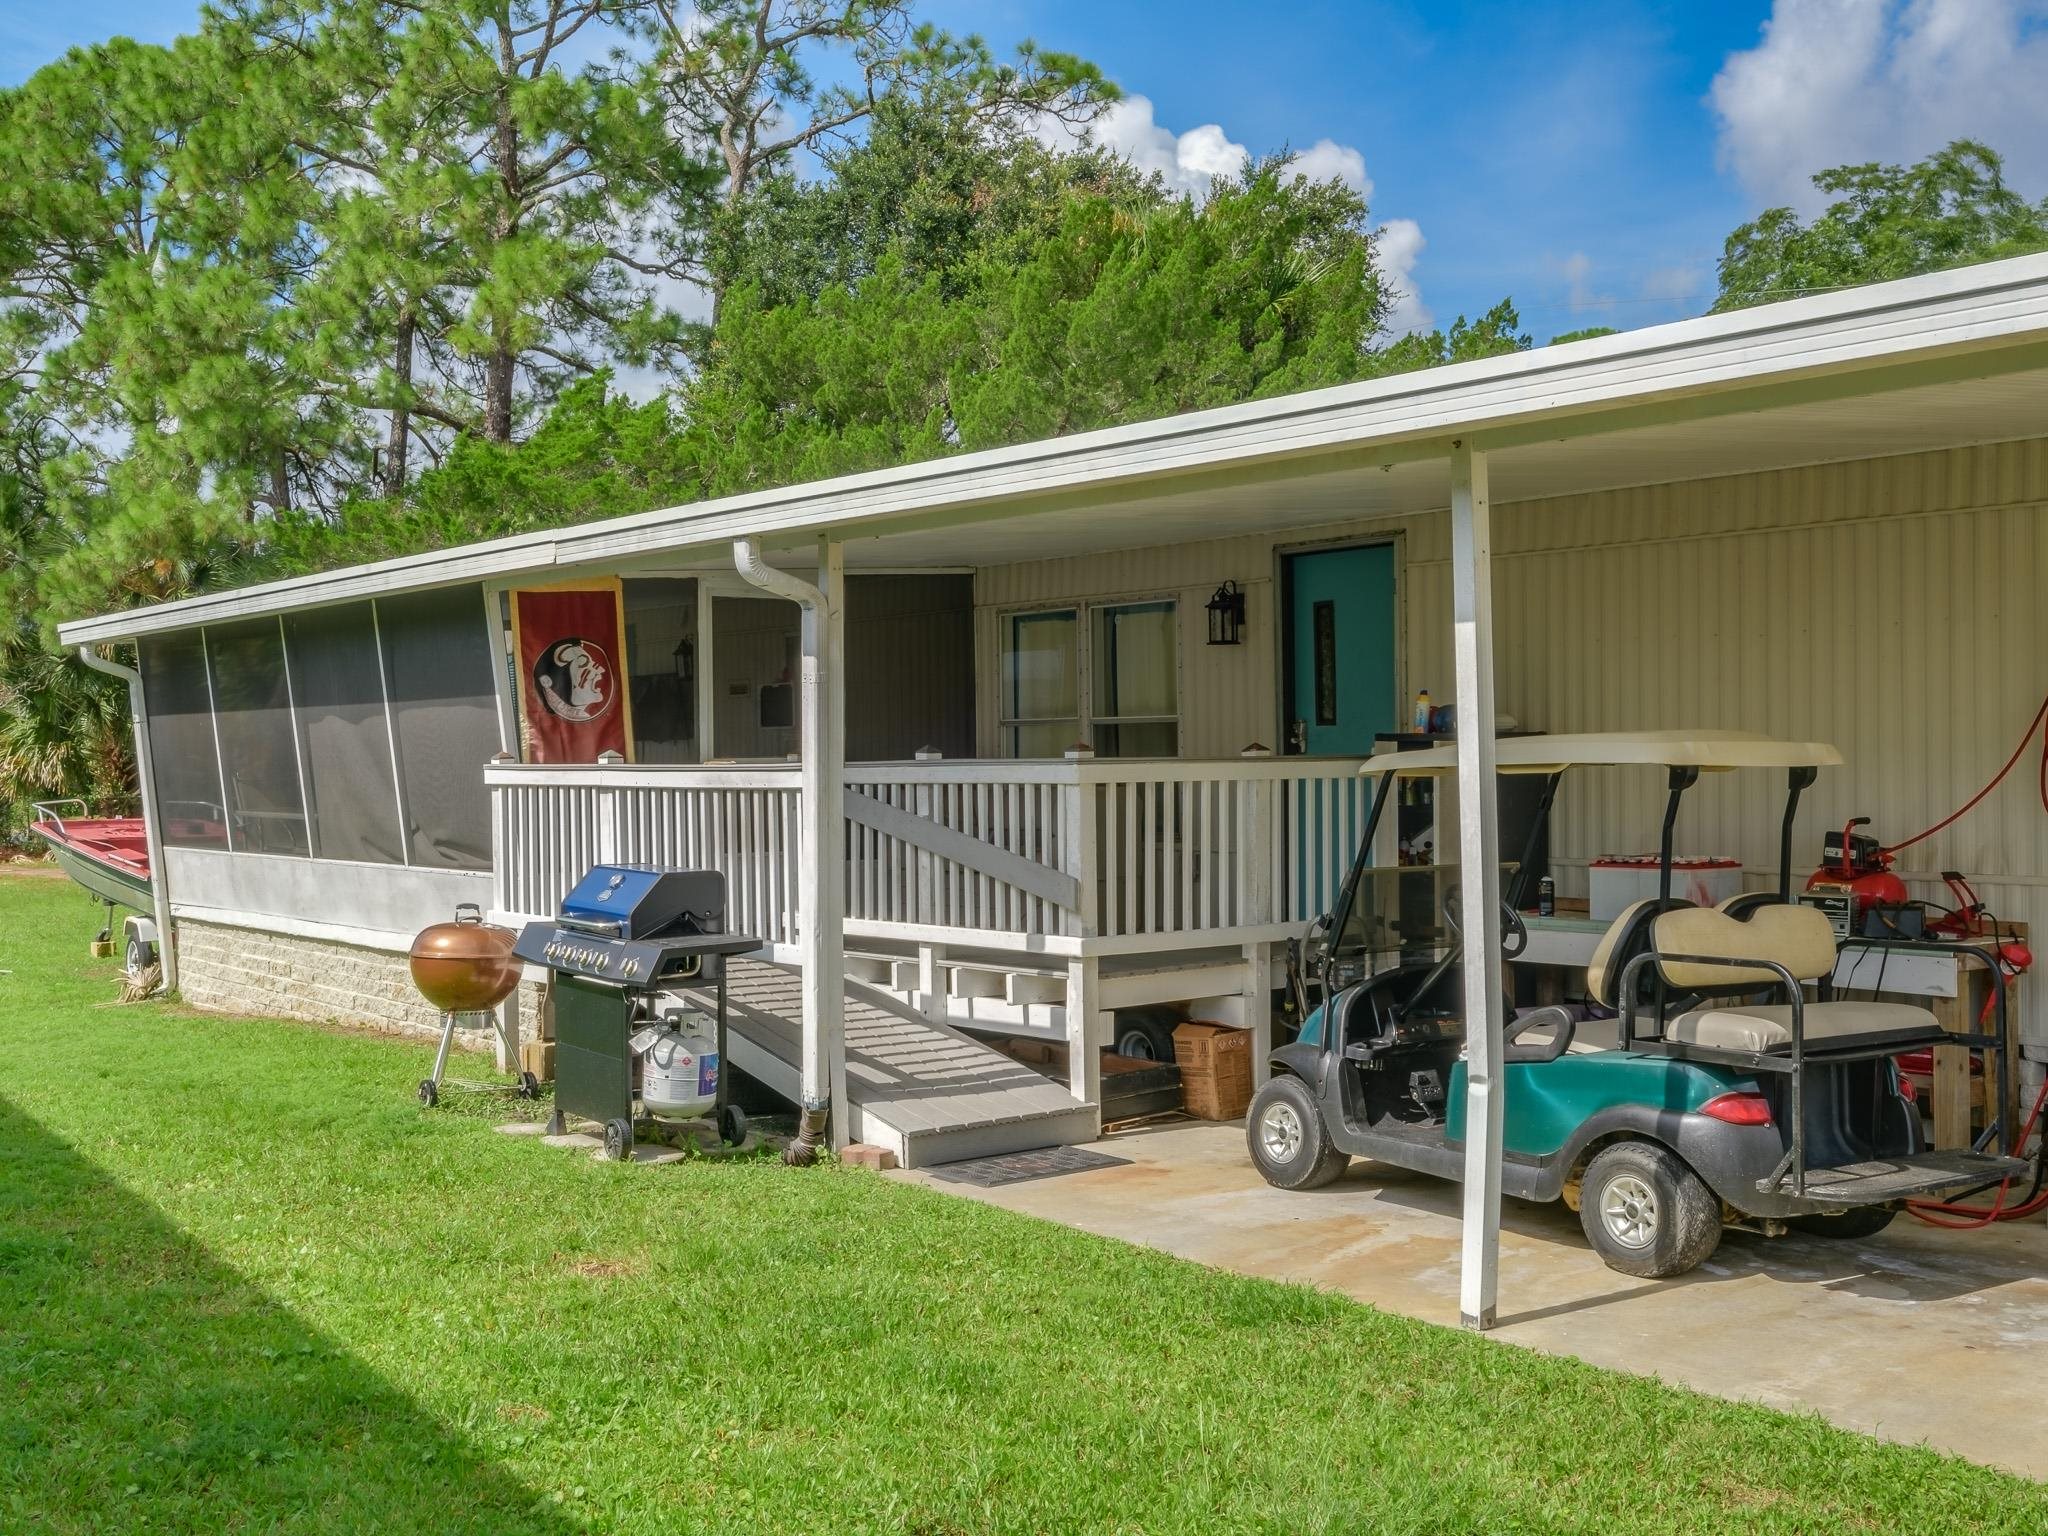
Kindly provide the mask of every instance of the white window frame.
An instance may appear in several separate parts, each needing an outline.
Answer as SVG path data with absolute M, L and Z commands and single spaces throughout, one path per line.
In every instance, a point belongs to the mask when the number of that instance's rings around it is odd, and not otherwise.
M 1014 654 L 1011 642 L 1015 619 L 1072 614 L 1076 624 L 1076 698 L 1078 739 L 1092 743 L 1098 726 L 1173 725 L 1175 733 L 1175 757 L 1183 756 L 1184 736 L 1183 716 L 1185 649 L 1180 628 L 1180 592 L 1164 591 L 1030 604 L 998 610 L 997 662 L 1000 697 L 998 722 L 1000 755 L 1015 760 L 1015 729 L 1045 722 L 1017 718 L 1010 713 L 1009 658 Z M 1163 604 L 1171 613 L 1174 626 L 1174 713 L 1105 717 L 1095 714 L 1094 681 L 1094 653 L 1097 616 L 1101 611 Z

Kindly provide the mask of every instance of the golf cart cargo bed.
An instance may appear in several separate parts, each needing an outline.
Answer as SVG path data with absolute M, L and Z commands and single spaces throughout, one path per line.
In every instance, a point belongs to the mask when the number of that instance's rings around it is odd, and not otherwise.
M 1856 1207 L 1955 1191 L 2026 1175 L 2030 1165 L 2023 1160 L 1961 1150 L 1927 1152 L 1894 1158 L 1879 1158 L 1830 1167 L 1807 1168 L 1804 1193 L 1805 1199 Z M 1768 1179 L 1758 1186 L 1767 1193 L 1772 1192 Z M 1781 1182 L 1777 1192 L 1786 1190 Z

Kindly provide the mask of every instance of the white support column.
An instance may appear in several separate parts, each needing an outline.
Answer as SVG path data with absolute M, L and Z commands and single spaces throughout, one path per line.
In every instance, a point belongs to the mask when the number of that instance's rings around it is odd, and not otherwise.
M 515 1074 L 521 1071 L 520 1047 L 522 1022 L 518 987 L 499 1006 L 499 1027 L 494 1032 L 494 1048 L 497 1070 L 505 1074 Z
M 1065 1022 L 1068 1050 L 1070 1092 L 1077 1101 L 1101 1104 L 1102 1095 L 1101 1050 L 1108 1032 L 1100 1015 L 1100 962 L 1095 956 L 1077 956 L 1069 959 L 1065 991 Z
M 926 1017 L 941 1023 L 946 1022 L 949 1015 L 943 966 L 947 953 L 946 946 L 921 942 L 916 950 L 917 990 L 916 1006 Z
M 1255 1091 L 1264 1085 L 1270 1075 L 1269 1058 L 1273 1047 L 1271 994 L 1273 986 L 1272 948 L 1269 942 L 1262 940 L 1243 947 L 1244 971 L 1245 977 L 1243 994 L 1244 1022 L 1252 1034 L 1252 1083 Z
M 818 541 L 818 587 L 824 598 L 817 678 L 806 661 L 806 697 L 820 696 L 815 711 L 808 704 L 803 758 L 807 777 L 816 763 L 818 813 L 815 818 L 818 934 L 806 958 L 806 974 L 819 977 L 818 1007 L 828 1059 L 828 1080 L 834 1111 L 831 1120 L 832 1145 L 838 1150 L 849 1143 L 844 1014 L 844 942 L 846 859 L 844 800 L 845 742 L 845 580 L 843 543 L 822 537 Z M 813 731 L 811 715 L 815 714 L 819 728 Z
M 1496 1316 L 1503 1124 L 1500 1075 L 1504 1021 L 1500 904 L 1501 886 L 1496 802 L 1489 490 L 1485 456 L 1466 442 L 1457 442 L 1451 454 L 1452 563 L 1461 922 L 1468 1071 L 1461 1269 L 1461 1323 L 1469 1329 L 1490 1329 Z

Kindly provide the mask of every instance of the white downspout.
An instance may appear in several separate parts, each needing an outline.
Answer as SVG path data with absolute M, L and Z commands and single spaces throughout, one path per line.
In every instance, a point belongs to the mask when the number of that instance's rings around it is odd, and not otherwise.
M 141 806 L 145 825 L 146 852 L 150 870 L 160 972 L 160 990 L 169 993 L 177 988 L 177 961 L 170 916 L 168 873 L 163 854 L 142 678 L 136 670 L 100 657 L 90 644 L 77 647 L 78 658 L 89 667 L 127 682 Z
M 733 544 L 737 573 L 755 587 L 798 604 L 801 610 L 802 730 L 798 922 L 803 959 L 800 1088 L 802 1115 L 799 1136 L 785 1155 L 789 1163 L 812 1162 L 829 1129 L 834 1144 L 846 1142 L 843 1090 L 843 869 L 843 686 L 835 647 L 837 599 L 843 584 L 838 544 L 820 541 L 820 568 L 823 590 L 766 563 L 754 539 L 739 539 Z M 836 1096 L 841 1113 L 831 1114 Z

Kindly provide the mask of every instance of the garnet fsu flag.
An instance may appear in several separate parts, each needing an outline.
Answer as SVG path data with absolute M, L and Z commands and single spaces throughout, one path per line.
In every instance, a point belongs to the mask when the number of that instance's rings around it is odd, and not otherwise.
M 521 707 L 522 759 L 533 763 L 590 763 L 608 749 L 633 759 L 628 663 L 623 633 L 621 585 L 615 578 L 512 592 L 512 624 Z

